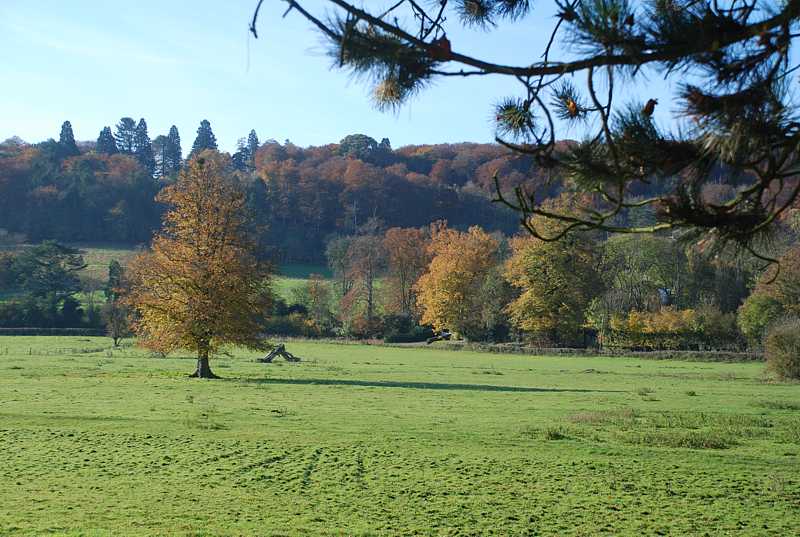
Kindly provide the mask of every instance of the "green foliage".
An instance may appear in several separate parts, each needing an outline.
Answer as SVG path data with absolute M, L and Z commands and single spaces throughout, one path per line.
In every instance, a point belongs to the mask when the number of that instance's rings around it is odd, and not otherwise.
M 148 132 L 147 125 L 143 117 L 138 123 L 135 129 L 134 142 L 134 157 L 151 176 L 155 173 L 155 166 L 156 164 L 150 138 Z
M 512 240 L 513 254 L 506 264 L 506 280 L 519 291 L 519 296 L 508 305 L 507 309 L 511 321 L 518 329 L 550 339 L 552 343 L 575 344 L 585 322 L 585 313 L 592 299 L 602 292 L 602 283 L 597 268 L 598 262 L 596 249 L 590 237 L 573 236 L 561 241 L 546 242 L 530 237 L 523 237 Z
M 203 119 L 198 128 L 196 137 L 189 156 L 190 159 L 196 156 L 205 150 L 217 150 L 217 141 L 210 124 L 209 120 Z
M 62 125 L 58 143 L 60 155 L 63 158 L 79 155 L 80 153 L 75 140 L 71 124 L 69 121 L 65 121 Z
M 110 127 L 106 126 L 101 130 L 96 143 L 95 150 L 98 153 L 110 155 L 115 154 L 118 152 L 117 144 L 111 131 Z
M 127 117 L 122 117 L 116 126 L 114 137 L 116 142 L 117 148 L 120 153 L 131 155 L 134 153 L 136 146 L 136 131 L 137 125 L 133 118 Z
M 750 344 L 757 347 L 761 345 L 768 328 L 785 314 L 782 304 L 777 300 L 771 296 L 759 293 L 754 293 L 747 298 L 740 308 L 738 313 L 737 322 L 742 334 L 746 337 Z
M 784 321 L 774 325 L 767 332 L 764 344 L 767 369 L 782 379 L 800 379 L 800 320 L 795 318 Z
M 21 289 L 38 298 L 49 297 L 55 304 L 80 291 L 81 287 L 77 272 L 86 267 L 80 250 L 62 245 L 54 241 L 46 241 L 38 245 L 22 251 L 17 257 L 15 263 Z

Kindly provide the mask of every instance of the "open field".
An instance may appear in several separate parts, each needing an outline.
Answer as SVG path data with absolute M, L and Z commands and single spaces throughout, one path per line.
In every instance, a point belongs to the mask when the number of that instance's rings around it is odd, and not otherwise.
M 719 364 L 613 358 L 536 357 L 314 343 L 291 343 L 289 349 L 305 359 L 301 364 L 257 364 L 250 353 L 238 352 L 214 361 L 219 382 L 186 379 L 195 364 L 190 358 L 156 358 L 130 346 L 112 351 L 106 338 L 0 337 L 0 501 L 0 535 L 697 535 L 796 535 L 800 533 L 800 385 L 764 383 L 761 364 Z

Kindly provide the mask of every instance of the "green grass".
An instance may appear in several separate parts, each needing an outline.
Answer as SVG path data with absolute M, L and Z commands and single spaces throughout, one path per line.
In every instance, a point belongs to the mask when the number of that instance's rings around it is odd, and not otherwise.
M 106 338 L 0 337 L 0 535 L 681 535 L 800 535 L 800 385 L 764 382 L 761 364 L 724 364 L 599 357 L 537 357 L 444 351 L 433 348 L 395 348 L 291 342 L 288 349 L 305 360 L 298 364 L 252 362 L 255 354 L 238 351 L 213 362 L 221 381 L 186 379 L 194 364 L 190 357 L 154 358 L 131 346 L 112 350 Z

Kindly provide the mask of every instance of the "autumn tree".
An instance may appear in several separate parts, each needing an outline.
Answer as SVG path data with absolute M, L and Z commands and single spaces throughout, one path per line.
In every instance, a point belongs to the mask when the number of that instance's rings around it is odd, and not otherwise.
M 483 318 L 482 290 L 487 278 L 497 264 L 498 241 L 476 225 L 463 232 L 448 228 L 441 222 L 432 226 L 428 252 L 432 259 L 426 271 L 419 279 L 415 287 L 418 305 L 422 312 L 421 323 L 430 324 L 437 330 L 450 329 L 469 339 L 480 339 L 485 337 L 487 328 Z
M 348 265 L 347 270 L 349 279 L 352 283 L 350 288 L 340 301 L 340 314 L 345 321 L 349 323 L 356 321 L 362 325 L 357 331 L 362 332 L 370 332 L 375 325 L 377 304 L 376 281 L 385 266 L 386 256 L 382 236 L 373 232 L 363 234 L 355 237 L 351 240 L 347 251 Z
M 584 313 L 592 298 L 601 292 L 602 286 L 597 268 L 599 257 L 596 244 L 586 237 L 571 234 L 560 241 L 549 242 L 530 236 L 521 236 L 511 240 L 512 254 L 505 267 L 505 278 L 519 291 L 519 296 L 508 305 L 507 310 L 514 326 L 523 331 L 546 337 L 553 343 L 574 343 L 585 319 Z
M 427 267 L 430 260 L 427 249 L 428 237 L 426 230 L 413 228 L 391 228 L 385 233 L 383 245 L 387 255 L 387 277 L 384 283 L 385 292 L 387 297 L 386 304 L 387 313 L 394 313 L 417 319 L 418 315 L 415 284 Z
M 331 310 L 332 300 L 331 285 L 321 274 L 311 274 L 303 285 L 293 291 L 294 301 L 306 307 L 309 317 L 313 320 L 315 325 L 320 333 L 325 333 L 331 328 L 334 318 Z
M 329 239 L 326 246 L 325 253 L 328 265 L 332 272 L 337 283 L 337 293 L 340 298 L 348 293 L 352 286 L 351 274 L 349 271 L 349 262 L 348 253 L 352 240 L 350 236 L 336 236 Z
M 207 151 L 200 154 L 180 174 L 176 183 L 163 189 L 156 198 L 169 207 L 163 218 L 163 228 L 153 241 L 151 250 L 134 259 L 129 268 L 130 292 L 126 300 L 135 311 L 133 329 L 145 347 L 164 353 L 183 348 L 196 352 L 198 359 L 194 377 L 216 378 L 209 366 L 209 356 L 226 343 L 258 349 L 266 348 L 262 335 L 263 321 L 270 305 L 269 266 L 256 258 L 254 244 L 248 234 L 245 193 L 228 172 L 229 162 L 216 152 Z

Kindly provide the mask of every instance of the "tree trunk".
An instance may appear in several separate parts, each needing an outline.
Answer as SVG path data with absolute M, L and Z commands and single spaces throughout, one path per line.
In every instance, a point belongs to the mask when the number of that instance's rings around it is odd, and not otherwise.
M 220 378 L 212 372 L 209 363 L 208 355 L 206 354 L 198 357 L 196 369 L 194 373 L 189 376 L 192 378 L 197 378 L 216 379 Z

